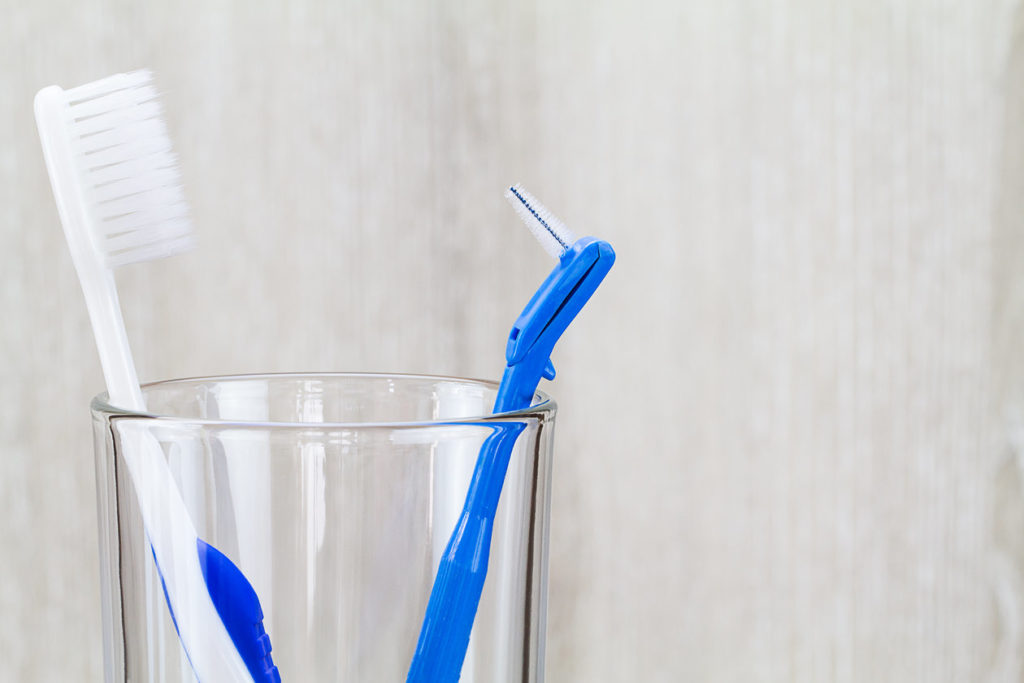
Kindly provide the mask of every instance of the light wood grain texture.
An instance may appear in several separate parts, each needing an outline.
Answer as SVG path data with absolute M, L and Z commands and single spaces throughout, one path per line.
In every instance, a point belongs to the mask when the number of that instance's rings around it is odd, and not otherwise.
M 59 229 L 31 119 L 31 97 L 44 84 L 74 85 L 130 68 L 152 66 L 162 87 L 203 247 L 192 255 L 120 273 L 127 323 L 143 378 L 271 370 L 390 370 L 498 377 L 509 323 L 551 264 L 503 203 L 502 187 L 520 180 L 579 232 L 607 237 L 620 255 L 610 279 L 557 350 L 559 417 L 552 542 L 548 680 L 556 682 L 1019 681 L 1024 673 L 1024 236 L 1024 19 L 1015 2 L 796 1 L 759 8 L 738 0 L 691 2 L 241 2 L 6 1 L 0 22 L 0 373 L 6 399 L 0 414 L 0 680 L 100 680 L 100 657 L 94 496 L 87 405 L 102 384 L 80 292 Z

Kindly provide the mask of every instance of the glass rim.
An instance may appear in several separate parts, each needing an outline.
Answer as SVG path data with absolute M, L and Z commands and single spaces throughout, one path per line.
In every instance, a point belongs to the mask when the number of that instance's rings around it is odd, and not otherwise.
M 196 418 L 125 409 L 110 404 L 106 390 L 93 397 L 90 403 L 91 410 L 114 418 L 128 418 L 169 424 L 239 428 L 314 429 L 410 429 L 493 423 L 528 418 L 548 420 L 556 413 L 557 405 L 553 398 L 543 391 L 535 390 L 533 404 L 527 408 L 499 413 L 427 420 L 409 420 L 358 422 L 313 422 Z M 240 381 L 259 379 L 277 380 L 331 378 L 347 378 L 417 380 L 430 380 L 461 383 L 480 386 L 497 391 L 499 386 L 497 381 L 463 377 L 413 373 L 367 372 L 272 372 L 268 373 L 245 373 L 175 378 L 143 383 L 141 387 L 144 393 L 148 388 L 177 384 L 205 382 Z

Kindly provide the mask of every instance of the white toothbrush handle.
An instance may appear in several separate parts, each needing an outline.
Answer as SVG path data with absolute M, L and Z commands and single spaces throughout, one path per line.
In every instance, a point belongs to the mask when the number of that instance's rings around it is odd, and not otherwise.
M 159 442 L 150 429 L 151 425 L 132 418 L 122 419 L 114 417 L 113 421 L 121 437 L 121 451 L 134 487 L 144 526 L 163 581 L 180 639 L 194 671 L 201 682 L 252 683 L 253 679 L 230 637 L 211 599 L 199 561 L 198 536 Z M 117 299 L 112 272 L 104 271 L 105 281 L 100 287 L 90 287 L 86 297 L 112 405 L 138 411 L 145 410 L 145 403 L 135 376 L 134 366 Z
M 168 598 L 180 639 L 194 671 L 201 682 L 252 683 L 252 677 L 240 656 L 211 600 L 199 561 L 198 536 L 159 442 L 150 430 L 151 426 L 133 418 L 121 419 L 114 417 L 113 422 L 121 438 L 121 451 L 132 481 L 143 522 Z M 145 411 L 145 403 L 135 377 L 135 372 L 113 284 L 112 272 L 106 271 L 107 283 L 101 292 L 86 296 L 94 330 L 98 331 L 96 340 L 113 406 Z
M 156 437 L 139 420 L 112 418 L 121 438 L 121 450 L 134 486 L 143 522 L 164 582 L 180 638 L 200 683 L 252 683 L 252 679 L 212 602 L 199 562 L 198 537 Z M 74 171 L 77 160 L 67 132 L 66 107 L 63 90 L 54 85 L 39 92 L 35 100 L 35 112 L 45 159 L 64 231 L 83 289 L 111 404 L 131 411 L 145 411 L 145 405 L 136 374 L 119 305 L 113 273 L 100 258 L 98 248 L 91 242 L 87 207 Z
M 171 605 L 178 633 L 194 671 L 201 682 L 252 683 L 253 679 L 230 638 L 211 600 L 198 559 L 198 537 L 158 441 L 146 425 L 132 419 L 121 420 L 115 417 L 114 424 L 121 438 L 122 452 L 137 494 L 137 499 L 145 528 Z

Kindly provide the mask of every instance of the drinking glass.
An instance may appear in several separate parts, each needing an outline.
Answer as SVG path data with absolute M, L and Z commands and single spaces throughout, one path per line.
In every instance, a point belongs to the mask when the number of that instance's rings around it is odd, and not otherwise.
M 517 422 L 525 426 L 513 449 L 494 524 L 488 573 L 460 680 L 468 683 L 537 683 L 543 681 L 550 487 L 555 402 L 539 392 L 529 410 L 489 415 L 498 387 L 493 382 L 436 376 L 338 373 L 208 377 L 158 382 L 143 387 L 148 412 L 129 412 L 110 406 L 103 394 L 92 400 L 99 515 L 105 673 L 107 683 L 194 681 L 166 603 L 125 458 L 126 434 L 145 430 L 160 446 L 200 538 L 227 555 L 250 581 L 260 600 L 275 662 L 285 683 L 403 682 L 416 644 L 439 560 L 457 521 L 481 445 L 494 430 Z

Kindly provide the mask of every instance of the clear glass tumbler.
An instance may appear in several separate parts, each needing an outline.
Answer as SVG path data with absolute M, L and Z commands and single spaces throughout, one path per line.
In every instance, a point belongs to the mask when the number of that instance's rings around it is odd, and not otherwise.
M 512 453 L 494 525 L 488 573 L 460 681 L 484 683 L 543 681 L 551 461 L 555 403 L 540 393 L 529 410 L 489 416 L 497 389 L 496 383 L 444 377 L 371 374 L 282 374 L 173 380 L 144 386 L 148 414 L 125 412 L 109 405 L 104 394 L 92 401 L 97 472 L 106 682 L 186 682 L 194 679 L 167 607 L 123 451 L 124 435 L 144 430 L 157 440 L 200 537 L 228 556 L 248 578 L 260 598 L 273 658 L 285 683 L 404 682 L 417 639 L 438 563 L 459 516 L 480 447 L 495 428 L 515 421 L 525 425 Z

